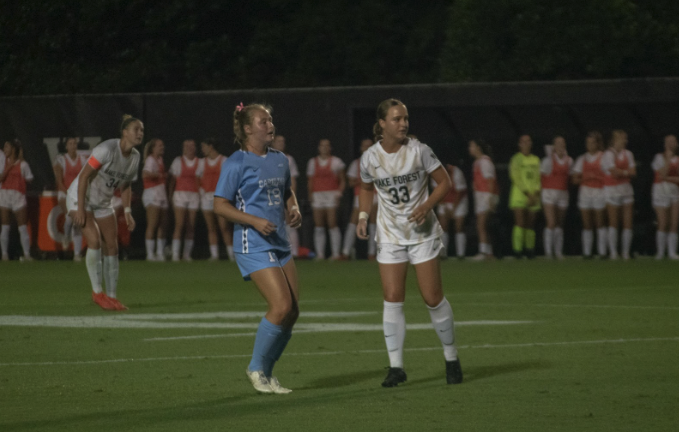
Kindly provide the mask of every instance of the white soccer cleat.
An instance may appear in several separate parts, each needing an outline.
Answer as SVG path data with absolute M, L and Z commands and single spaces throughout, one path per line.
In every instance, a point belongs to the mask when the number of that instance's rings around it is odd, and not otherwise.
M 273 393 L 274 391 L 272 388 L 268 379 L 262 371 L 250 371 L 246 369 L 246 373 L 252 384 L 255 390 L 262 393 Z
M 471 261 L 482 261 L 486 260 L 486 255 L 481 253 L 478 254 L 470 258 Z
M 282 387 L 276 377 L 272 377 L 269 379 L 269 383 L 270 387 L 275 394 L 288 394 L 292 392 L 292 390 L 287 388 Z
M 74 254 L 73 259 L 74 262 L 81 262 L 82 260 L 82 256 L 77 254 Z

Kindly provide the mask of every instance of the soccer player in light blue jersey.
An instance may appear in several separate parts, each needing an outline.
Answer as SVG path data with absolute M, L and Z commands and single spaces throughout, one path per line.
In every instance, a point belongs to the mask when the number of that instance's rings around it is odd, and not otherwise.
M 245 106 L 241 103 L 234 112 L 234 133 L 241 148 L 224 162 L 214 196 L 214 212 L 234 223 L 234 249 L 236 261 L 245 280 L 253 280 L 268 304 L 268 311 L 261 321 L 256 335 L 252 358 L 246 372 L 254 388 L 259 392 L 283 394 L 292 392 L 282 386 L 272 374 L 273 366 L 280 358 L 292 335 L 292 328 L 299 315 L 298 300 L 298 279 L 285 226 L 287 209 L 289 216 L 288 224 L 293 228 L 299 227 L 302 220 L 295 195 L 291 188 L 291 179 L 288 159 L 283 153 L 270 148 L 275 131 L 270 112 L 264 105 L 252 104 Z

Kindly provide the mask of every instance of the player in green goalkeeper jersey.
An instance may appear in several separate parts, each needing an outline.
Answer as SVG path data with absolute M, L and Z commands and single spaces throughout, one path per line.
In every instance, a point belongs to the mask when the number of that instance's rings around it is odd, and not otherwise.
M 532 145 L 532 138 L 528 135 L 521 135 L 518 142 L 519 151 L 511 159 L 509 168 L 512 185 L 509 203 L 509 207 L 513 210 L 515 219 L 512 236 L 512 242 L 514 253 L 519 258 L 524 251 L 528 258 L 533 258 L 536 239 L 534 227 L 537 212 L 541 209 L 540 198 L 541 181 L 540 170 L 540 159 L 531 153 Z

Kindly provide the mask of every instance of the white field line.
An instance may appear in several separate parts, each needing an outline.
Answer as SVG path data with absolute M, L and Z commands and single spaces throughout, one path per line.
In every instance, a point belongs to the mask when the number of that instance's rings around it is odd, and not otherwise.
M 91 365 L 109 363 L 121 363 L 167 361 L 194 360 L 225 359 L 248 358 L 252 356 L 249 354 L 239 354 L 196 356 L 155 357 L 147 358 L 126 358 L 102 360 L 78 361 L 32 362 L 0 363 L 0 367 L 17 366 L 47 366 L 70 365 Z M 492 349 L 515 348 L 525 348 L 559 346 L 616 344 L 642 342 L 679 342 L 679 337 L 666 337 L 664 338 L 641 338 L 594 340 L 535 343 L 469 345 L 459 346 L 458 349 Z M 385 349 L 371 349 L 367 350 L 343 351 L 308 352 L 294 353 L 296 352 L 285 353 L 285 356 L 312 356 L 369 354 L 378 353 L 383 354 Z M 421 351 L 432 351 L 441 350 L 440 346 L 435 347 L 407 348 L 403 350 L 412 352 Z
M 482 302 L 465 302 L 461 301 L 456 304 L 463 305 L 488 306 L 524 306 L 547 307 L 581 308 L 593 308 L 618 309 L 616 308 L 625 309 L 648 309 L 671 310 L 679 310 L 679 307 L 671 306 L 649 306 L 627 305 L 604 305 L 582 304 L 553 304 L 531 303 L 498 303 L 494 302 L 490 303 Z
M 338 332 L 375 331 L 383 331 L 383 324 L 377 324 L 337 323 L 303 323 L 295 325 L 295 333 Z M 223 338 L 246 336 L 256 335 L 253 331 L 252 333 L 241 333 L 198 335 L 148 338 L 143 341 L 159 341 L 182 340 L 200 339 Z M 455 322 L 455 327 L 468 326 L 503 325 L 532 324 L 535 321 L 511 321 L 489 320 L 480 320 L 476 321 L 463 321 Z M 407 330 L 428 330 L 432 328 L 432 323 L 407 324 Z

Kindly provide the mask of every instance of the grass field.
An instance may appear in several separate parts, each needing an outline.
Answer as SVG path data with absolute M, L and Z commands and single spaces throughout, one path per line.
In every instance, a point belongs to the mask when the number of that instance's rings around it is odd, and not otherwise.
M 382 297 L 375 263 L 298 263 L 302 295 L 299 329 L 275 371 L 282 384 L 295 390 L 287 396 L 256 395 L 245 376 L 255 329 L 265 307 L 252 284 L 241 281 L 234 263 L 172 263 L 122 262 L 118 297 L 131 308 L 126 314 L 105 313 L 91 303 L 85 266 L 68 262 L 0 263 L 0 432 L 15 431 L 333 431 L 679 431 L 679 264 L 641 260 L 629 262 L 584 262 L 574 258 L 565 262 L 529 261 L 503 261 L 490 263 L 443 261 L 445 289 L 454 310 L 465 382 L 456 386 L 445 386 L 443 357 L 437 337 L 429 327 L 429 315 L 410 276 L 406 306 L 408 325 L 405 359 L 409 382 L 393 390 L 379 387 L 388 364 L 381 328 Z

